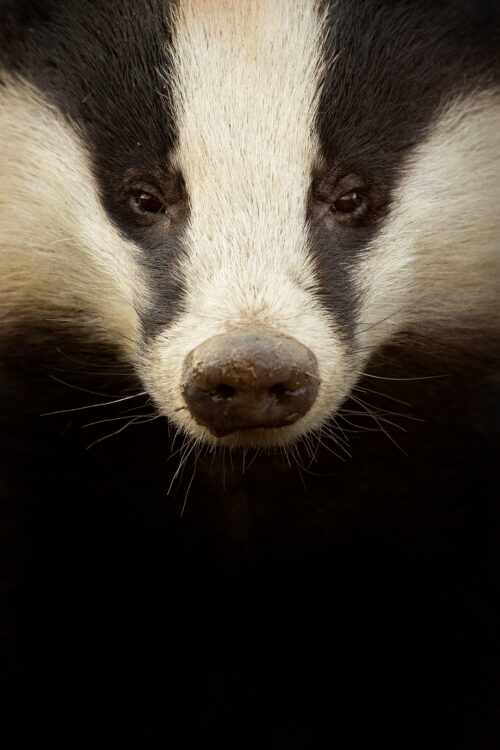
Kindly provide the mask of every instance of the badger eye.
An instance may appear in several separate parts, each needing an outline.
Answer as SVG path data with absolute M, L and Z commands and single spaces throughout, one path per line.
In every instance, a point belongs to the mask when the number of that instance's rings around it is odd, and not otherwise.
M 338 212 L 348 214 L 361 209 L 363 205 L 363 196 L 358 192 L 354 191 L 345 194 L 339 198 L 332 204 L 331 209 L 334 213 Z
M 132 202 L 134 209 L 141 213 L 159 213 L 165 210 L 164 204 L 158 197 L 146 192 L 142 192 L 132 196 Z

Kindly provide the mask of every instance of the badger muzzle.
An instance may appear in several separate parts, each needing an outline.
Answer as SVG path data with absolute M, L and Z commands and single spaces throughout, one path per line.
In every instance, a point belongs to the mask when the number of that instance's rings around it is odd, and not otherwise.
M 320 381 L 316 358 L 312 352 L 293 337 L 267 333 L 246 333 L 242 334 L 221 334 L 206 340 L 187 355 L 184 368 L 183 395 L 189 411 L 197 423 L 207 427 L 215 437 L 222 437 L 240 430 L 283 427 L 294 423 L 310 409 L 316 398 Z

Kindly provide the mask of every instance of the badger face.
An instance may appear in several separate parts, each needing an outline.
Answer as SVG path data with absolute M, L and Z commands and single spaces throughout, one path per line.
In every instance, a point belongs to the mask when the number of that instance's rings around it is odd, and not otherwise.
M 48 2 L 8 11 L 3 40 L 3 87 L 0 96 L 0 230 L 2 315 L 5 330 L 16 315 L 28 321 L 55 308 L 123 350 L 162 414 L 193 438 L 231 445 L 284 445 L 319 428 L 338 411 L 375 352 L 386 342 L 417 332 L 448 339 L 469 331 L 498 330 L 499 254 L 500 61 L 498 54 L 498 19 L 467 4 L 356 2 L 191 0 L 143 3 L 109 0 L 95 9 L 90 2 Z

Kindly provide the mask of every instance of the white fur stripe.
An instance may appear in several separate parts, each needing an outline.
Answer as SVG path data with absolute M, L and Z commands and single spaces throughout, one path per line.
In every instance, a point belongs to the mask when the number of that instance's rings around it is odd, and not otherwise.
M 358 282 L 363 302 L 359 322 L 361 346 L 377 347 L 402 330 L 452 335 L 453 328 L 497 331 L 500 324 L 500 227 L 498 201 L 500 193 L 500 98 L 497 93 L 485 91 L 468 97 L 456 99 L 437 121 L 428 136 L 413 152 L 405 174 L 398 186 L 390 214 L 358 270 Z
M 191 220 L 187 239 L 191 261 L 184 270 L 191 305 L 198 305 L 207 292 L 206 284 L 222 273 L 221 283 L 239 286 L 238 293 L 243 293 L 240 308 L 247 310 L 255 294 L 260 306 L 270 273 L 284 274 L 306 287 L 313 283 L 306 248 L 304 220 L 311 165 L 317 150 L 312 132 L 321 59 L 321 21 L 314 2 L 279 0 L 256 0 L 252 2 L 205 0 L 181 0 L 174 35 L 174 97 L 179 133 L 178 164 L 185 177 L 191 205 Z
M 108 339 L 132 356 L 138 335 L 138 317 L 135 309 L 141 300 L 146 305 L 147 294 L 137 260 L 139 249 L 132 243 L 125 241 L 111 224 L 100 203 L 97 186 L 92 175 L 85 149 L 77 134 L 34 87 L 18 79 L 10 80 L 5 76 L 7 84 L 0 93 L 0 322 L 7 332 L 9 323 L 24 316 L 46 318 L 44 311 L 53 308 L 79 312 L 75 326 L 84 324 L 97 335 L 107 335 Z
M 231 329 L 272 330 L 293 336 L 314 350 L 324 384 L 314 407 L 302 420 L 270 440 L 286 439 L 304 430 L 322 414 L 331 395 L 342 391 L 336 372 L 341 349 L 332 321 L 313 293 L 317 285 L 306 225 L 306 209 L 312 169 L 318 150 L 314 127 L 321 75 L 324 26 L 324 16 L 315 0 L 252 0 L 180 0 L 173 35 L 173 94 L 178 134 L 176 165 L 183 173 L 190 202 L 190 222 L 184 237 L 187 250 L 180 269 L 186 291 L 185 312 L 178 323 L 158 337 L 146 367 L 152 392 L 159 404 L 169 404 L 169 414 L 196 434 L 208 437 L 205 429 L 196 425 L 185 410 L 180 389 L 184 359 L 188 352 L 208 337 Z

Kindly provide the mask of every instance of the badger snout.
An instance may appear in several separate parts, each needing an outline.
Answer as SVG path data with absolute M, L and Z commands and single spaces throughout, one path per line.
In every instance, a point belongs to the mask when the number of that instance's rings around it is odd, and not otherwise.
M 214 436 L 222 437 L 239 430 L 282 427 L 294 423 L 310 409 L 316 398 L 320 381 L 316 357 L 310 350 L 294 338 L 288 336 L 268 333 L 249 334 L 221 334 L 205 340 L 186 357 L 184 372 L 183 394 L 190 413 L 198 424 L 206 426 Z

